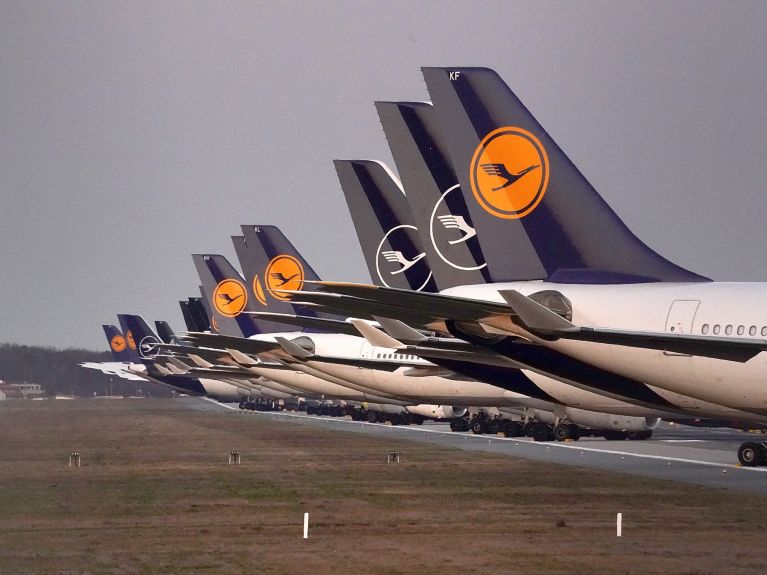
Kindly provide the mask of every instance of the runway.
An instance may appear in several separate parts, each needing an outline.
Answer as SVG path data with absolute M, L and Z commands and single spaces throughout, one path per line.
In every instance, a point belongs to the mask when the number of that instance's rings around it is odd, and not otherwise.
M 266 418 L 278 422 L 287 422 L 391 438 L 393 447 L 406 457 L 406 449 L 396 443 L 401 440 L 427 442 L 447 447 L 479 451 L 576 466 L 716 487 L 767 494 L 767 467 L 755 468 L 740 467 L 737 462 L 737 448 L 743 441 L 760 440 L 763 436 L 723 428 L 705 429 L 661 423 L 652 439 L 644 441 L 607 441 L 601 438 L 583 438 L 576 442 L 535 442 L 529 439 L 452 432 L 446 423 L 426 423 L 421 426 L 396 426 L 353 421 L 349 419 L 307 415 L 302 413 L 241 411 L 237 407 L 188 397 L 189 408 L 226 411 L 247 416 Z

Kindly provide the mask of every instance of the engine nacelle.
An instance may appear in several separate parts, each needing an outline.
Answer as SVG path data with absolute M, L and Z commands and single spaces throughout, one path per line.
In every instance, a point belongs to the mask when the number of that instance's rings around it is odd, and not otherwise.
M 450 419 L 462 417 L 468 412 L 468 409 L 464 407 L 439 405 L 433 405 L 421 404 L 414 406 L 409 406 L 406 408 L 408 412 L 428 418 L 435 419 Z
M 627 416 L 610 414 L 605 414 L 583 410 L 575 408 L 566 408 L 567 417 L 574 423 L 583 427 L 595 429 L 634 432 L 649 431 L 654 429 L 659 425 L 659 418 Z

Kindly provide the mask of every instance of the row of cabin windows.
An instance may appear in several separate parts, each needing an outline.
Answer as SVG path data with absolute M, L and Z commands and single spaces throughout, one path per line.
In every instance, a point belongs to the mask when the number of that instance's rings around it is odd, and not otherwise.
M 742 325 L 734 326 L 730 324 L 723 326 L 714 323 L 713 328 L 707 323 L 702 325 L 701 329 L 701 333 L 705 335 L 710 331 L 715 335 L 722 333 L 722 326 L 724 335 L 732 335 L 734 329 L 737 335 L 744 335 L 746 331 L 746 326 Z M 757 335 L 758 327 L 753 325 L 748 328 L 748 333 L 751 337 Z M 760 332 L 762 337 L 767 337 L 767 326 L 762 326 Z
M 417 356 L 412 355 L 408 355 L 396 353 L 385 354 L 377 353 L 375 358 L 382 359 L 380 358 L 387 359 L 403 359 L 414 360 L 418 359 Z

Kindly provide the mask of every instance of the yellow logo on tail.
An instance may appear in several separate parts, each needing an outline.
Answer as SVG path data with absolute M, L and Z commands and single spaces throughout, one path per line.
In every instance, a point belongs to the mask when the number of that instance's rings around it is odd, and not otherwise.
M 266 297 L 260 280 L 258 275 L 256 274 L 253 280 L 253 291 L 256 298 L 258 302 L 265 306 L 267 305 Z
M 217 285 L 212 296 L 212 302 L 216 310 L 224 317 L 236 317 L 244 310 L 247 303 L 247 292 L 245 287 L 240 281 L 232 279 L 225 279 Z
M 524 217 L 533 211 L 540 202 L 546 192 L 549 176 L 549 167 L 547 154 L 539 140 L 531 133 L 517 127 L 504 127 L 493 131 L 484 138 L 475 151 L 471 164 L 470 175 L 473 194 L 483 209 L 494 216 L 506 219 L 516 219 Z
M 125 351 L 126 347 L 126 339 L 121 335 L 117 334 L 112 337 L 110 341 L 110 346 L 113 351 L 119 353 Z
M 304 271 L 302 266 L 296 258 L 286 255 L 280 255 L 272 259 L 269 263 L 266 269 L 265 276 L 266 287 L 273 297 L 285 301 L 290 299 L 289 295 L 280 293 L 279 290 L 301 290 L 303 285 L 304 277 Z

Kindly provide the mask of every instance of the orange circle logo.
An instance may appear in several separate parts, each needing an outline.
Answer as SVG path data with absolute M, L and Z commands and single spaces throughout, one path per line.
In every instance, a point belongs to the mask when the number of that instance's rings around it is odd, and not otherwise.
M 226 317 L 237 317 L 244 309 L 247 302 L 247 292 L 245 286 L 239 281 L 232 279 L 225 279 L 218 284 L 215 289 L 212 298 L 212 302 L 216 310 L 222 315 Z
M 258 275 L 256 274 L 253 280 L 253 291 L 256 298 L 258 302 L 265 306 L 267 305 L 266 297 L 260 280 Z
M 268 265 L 265 274 L 266 287 L 273 297 L 285 301 L 290 299 L 290 295 L 278 293 L 281 290 L 298 290 L 302 289 L 304 277 L 304 271 L 298 260 L 291 256 L 281 255 L 272 259 Z
M 213 316 L 210 323 L 211 325 L 212 330 L 217 333 L 220 331 L 218 327 L 217 320 L 215 316 Z
M 126 347 L 126 340 L 123 336 L 118 334 L 113 336 L 110 341 L 110 346 L 113 351 L 119 353 L 125 351 Z
M 504 127 L 493 131 L 482 140 L 474 154 L 471 165 L 471 183 L 473 194 L 480 205 L 489 213 L 497 217 L 508 219 L 522 218 L 534 210 L 545 194 L 549 177 L 548 155 L 539 140 L 531 133 L 516 127 Z
M 128 330 L 125 335 L 125 338 L 127 342 L 128 347 L 133 350 L 136 350 L 136 344 L 131 330 Z

